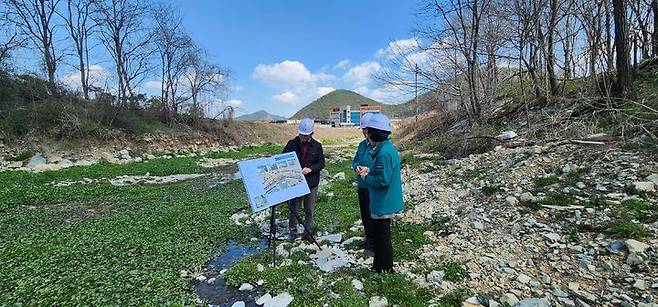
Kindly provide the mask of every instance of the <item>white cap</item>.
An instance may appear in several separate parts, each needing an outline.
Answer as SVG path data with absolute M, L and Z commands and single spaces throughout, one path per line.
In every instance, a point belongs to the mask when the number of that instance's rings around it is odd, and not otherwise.
M 389 132 L 392 132 L 392 128 L 390 119 L 385 115 L 381 113 L 374 113 L 367 123 L 366 126 L 368 128 L 373 128 Z
M 304 135 L 309 135 L 313 133 L 314 131 L 314 121 L 309 118 L 303 118 L 300 123 L 298 130 L 299 134 Z
M 363 115 L 360 120 L 360 125 L 359 127 L 363 129 L 364 128 L 366 128 L 366 126 L 371 117 L 372 117 L 373 113 L 369 112 Z

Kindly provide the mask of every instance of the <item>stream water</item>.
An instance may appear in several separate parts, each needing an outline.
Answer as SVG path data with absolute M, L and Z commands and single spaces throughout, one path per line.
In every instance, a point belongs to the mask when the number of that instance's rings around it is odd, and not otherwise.
M 229 241 L 226 248 L 227 251 L 216 259 L 212 260 L 208 266 L 208 271 L 212 273 L 205 276 L 209 279 L 216 278 L 215 282 L 211 284 L 205 282 L 195 281 L 194 283 L 196 290 L 198 296 L 209 304 L 220 306 L 231 306 L 234 302 L 243 301 L 248 306 L 257 306 L 254 301 L 259 298 L 253 295 L 258 295 L 258 291 L 240 291 L 235 287 L 228 286 L 225 281 L 218 273 L 223 269 L 228 269 L 235 265 L 237 261 L 247 256 L 263 250 L 267 248 L 267 241 L 262 239 L 257 247 L 236 245 L 233 241 Z

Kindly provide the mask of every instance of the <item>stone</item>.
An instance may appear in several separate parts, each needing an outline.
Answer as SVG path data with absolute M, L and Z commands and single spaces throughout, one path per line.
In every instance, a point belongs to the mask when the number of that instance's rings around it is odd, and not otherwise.
M 520 301 L 515 305 L 513 306 L 518 307 L 551 307 L 551 305 L 548 300 L 544 299 L 537 298 L 534 298 L 530 299 L 525 299 L 521 301 Z
M 31 169 L 35 169 L 40 166 L 45 164 L 48 163 L 48 162 L 44 156 L 42 154 L 38 153 L 37 153 L 30 159 L 26 166 Z
M 519 202 L 517 198 L 513 196 L 507 196 L 505 200 L 508 205 L 511 206 L 517 206 Z
M 637 279 L 633 285 L 633 287 L 634 287 L 638 289 L 643 291 L 648 289 L 648 287 L 646 281 L 641 279 Z
M 211 278 L 207 280 L 208 285 L 209 284 L 213 284 L 216 280 L 216 278 Z
M 441 284 L 443 281 L 445 275 L 444 271 L 440 270 L 441 271 L 434 270 L 427 274 L 426 278 L 428 282 L 436 284 Z
M 230 306 L 233 307 L 244 307 L 246 306 L 244 302 L 242 301 L 238 301 L 234 303 Z
M 263 265 L 259 263 L 258 265 L 257 263 L 257 270 L 258 272 L 262 272 L 264 271 L 264 267 Z
M 644 263 L 644 259 L 636 253 L 632 253 L 630 254 L 629 254 L 626 260 L 626 264 L 630 265 L 631 266 L 635 266 L 640 265 Z
M 370 298 L 369 303 L 369 307 L 383 307 L 388 306 L 388 301 L 386 297 L 374 296 Z
M 554 242 L 558 242 L 561 238 L 561 236 L 559 234 L 555 233 L 547 233 L 549 234 L 544 234 L 542 235 L 551 241 Z
M 244 283 L 239 287 L 239 291 L 252 291 L 254 288 L 254 286 L 248 283 Z
M 342 235 L 340 234 L 329 234 L 331 235 L 321 236 L 323 237 L 318 237 L 318 242 L 327 241 L 334 243 L 340 243 L 342 240 Z
M 355 279 L 352 280 L 352 285 L 356 290 L 360 291 L 364 289 L 363 283 L 359 280 Z
M 346 180 L 346 174 L 344 172 L 340 172 L 336 174 L 333 177 L 333 179 L 338 180 Z
M 523 203 L 528 203 L 533 201 L 534 199 L 534 197 L 532 193 L 528 192 L 525 192 L 520 195 L 520 201 Z
M 625 244 L 622 242 L 617 240 L 613 240 L 615 241 L 612 241 L 608 244 L 607 249 L 610 252 L 614 254 L 618 254 L 620 252 L 624 250 Z
M 568 296 L 568 294 L 560 289 L 556 287 L 552 292 L 554 296 L 563 298 L 567 298 Z
M 271 294 L 269 293 L 267 293 L 257 299 L 255 303 L 259 306 L 263 305 L 267 302 L 269 302 L 272 298 Z
M 207 277 L 202 275 L 200 277 L 199 275 L 196 279 L 201 282 L 202 282 L 206 281 Z
M 482 222 L 476 221 L 475 220 L 472 224 L 473 228 L 479 230 L 483 230 L 484 226 Z
M 506 305 L 504 304 L 509 304 L 510 306 L 514 306 L 515 304 L 519 302 L 519 301 L 516 295 L 512 293 L 506 293 L 501 296 L 499 300 L 501 304 Z
M 473 296 L 468 298 L 463 302 L 462 307 L 477 307 L 482 306 L 479 301 L 477 297 Z
M 524 274 L 519 274 L 517 277 L 517 281 L 518 281 L 523 284 L 528 284 L 531 280 L 532 279 L 528 276 Z
M 509 131 L 505 131 L 495 137 L 500 140 L 510 140 L 517 137 L 518 136 L 516 132 L 511 130 Z
M 491 307 L 501 307 L 502 305 L 498 302 L 492 299 L 491 298 L 488 302 L 488 306 Z
M 650 181 L 646 181 L 642 182 L 634 182 L 633 185 L 636 190 L 642 192 L 649 192 L 651 193 L 656 191 L 654 183 Z
M 264 303 L 264 307 L 285 307 L 289 305 L 294 299 L 294 297 L 287 292 L 284 292 L 274 297 L 270 300 Z
M 320 177 L 321 179 L 325 179 L 329 177 L 330 175 L 328 171 L 329 170 L 323 169 L 322 169 L 320 173 Z
M 572 291 L 574 291 L 574 292 L 579 290 L 579 283 L 571 282 L 569 282 L 567 288 Z
M 648 181 L 653 182 L 655 186 L 658 186 L 658 174 L 653 174 L 646 177 L 647 182 Z
M 580 189 L 585 189 L 586 187 L 585 183 L 581 182 L 577 182 L 576 184 L 576 188 L 577 187 Z
M 629 239 L 624 242 L 626 245 L 630 253 L 644 253 L 649 247 L 650 246 L 642 242 L 633 239 Z

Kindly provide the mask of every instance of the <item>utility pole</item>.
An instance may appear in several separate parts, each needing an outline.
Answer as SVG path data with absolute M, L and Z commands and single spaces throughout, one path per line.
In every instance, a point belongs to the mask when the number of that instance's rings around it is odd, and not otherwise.
M 419 65 L 415 64 L 415 102 L 416 106 L 415 115 L 415 121 L 417 124 L 418 120 L 419 107 L 418 92 L 418 66 Z

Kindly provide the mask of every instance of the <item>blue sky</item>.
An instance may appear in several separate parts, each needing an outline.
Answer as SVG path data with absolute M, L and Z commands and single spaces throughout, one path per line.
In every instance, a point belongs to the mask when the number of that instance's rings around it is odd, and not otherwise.
M 232 70 L 232 89 L 227 98 L 229 102 L 237 106 L 239 113 L 251 113 L 262 109 L 275 114 L 289 116 L 308 103 L 335 88 L 351 89 L 384 102 L 395 103 L 406 99 L 399 93 L 383 86 L 373 79 L 373 74 L 384 64 L 386 49 L 391 41 L 409 38 L 414 24 L 414 15 L 417 11 L 417 2 L 413 0 L 323 1 L 256 1 L 250 0 L 236 1 L 194 0 L 177 2 L 183 13 L 185 28 L 197 42 L 207 50 L 213 61 Z

